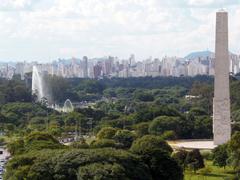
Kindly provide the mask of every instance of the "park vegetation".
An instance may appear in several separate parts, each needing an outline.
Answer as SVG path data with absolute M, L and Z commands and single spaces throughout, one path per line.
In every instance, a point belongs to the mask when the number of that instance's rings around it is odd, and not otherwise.
M 173 180 L 183 180 L 185 171 L 190 171 L 197 174 L 200 170 L 208 172 L 205 161 L 206 157 L 198 150 L 189 151 L 183 150 L 175 151 L 168 145 L 167 140 L 186 139 L 212 139 L 212 118 L 213 78 L 208 76 L 184 77 L 148 77 L 123 79 L 119 78 L 95 80 L 74 78 L 66 79 L 54 76 L 48 77 L 53 102 L 62 105 L 67 98 L 76 103 L 83 102 L 92 102 L 83 107 L 76 107 L 73 112 L 68 113 L 58 112 L 46 106 L 46 101 L 36 102 L 36 97 L 31 95 L 31 81 L 27 76 L 25 81 L 21 80 L 18 75 L 11 80 L 0 79 L 0 132 L 4 132 L 5 136 L 1 141 L 8 149 L 12 156 L 7 165 L 7 170 L 4 175 L 5 179 L 60 179 L 97 179 L 101 180 L 114 179 L 131 179 L 156 180 L 160 179 Z M 217 147 L 207 159 L 212 161 L 214 165 L 221 167 L 232 166 L 237 177 L 239 177 L 240 170 L 240 143 L 239 138 L 240 124 L 236 123 L 233 127 L 233 138 L 228 144 Z M 240 81 L 231 76 L 231 103 L 233 121 L 240 122 Z M 61 144 L 62 140 L 74 137 L 76 141 L 68 145 Z

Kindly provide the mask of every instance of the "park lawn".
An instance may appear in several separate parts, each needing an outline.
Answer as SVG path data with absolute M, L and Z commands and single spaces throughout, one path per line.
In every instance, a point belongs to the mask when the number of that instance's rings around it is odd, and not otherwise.
M 205 166 L 210 168 L 211 170 L 212 171 L 208 174 L 204 175 L 197 172 L 196 174 L 195 174 L 189 170 L 186 170 L 185 173 L 185 180 L 229 180 L 233 178 L 234 177 L 233 173 L 233 169 L 232 168 L 228 166 L 224 169 L 217 166 L 214 166 L 212 163 L 212 161 L 205 161 Z

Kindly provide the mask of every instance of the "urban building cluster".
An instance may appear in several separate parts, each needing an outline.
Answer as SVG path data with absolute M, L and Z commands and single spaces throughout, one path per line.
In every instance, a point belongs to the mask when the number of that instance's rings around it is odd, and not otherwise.
M 137 77 L 150 76 L 154 77 L 159 76 L 173 76 L 177 77 L 182 76 L 210 75 L 214 75 L 214 53 L 207 51 L 202 52 L 193 53 L 189 55 L 184 58 L 172 57 L 163 57 L 162 59 L 154 58 L 150 58 L 140 61 L 136 60 L 134 55 L 132 55 L 127 59 L 120 59 L 116 57 L 112 57 L 96 58 L 90 59 L 85 56 L 81 59 L 76 58 L 66 59 L 59 59 L 50 63 L 26 62 L 8 63 L 4 63 L 0 64 L 0 77 L 11 79 L 14 74 L 20 74 L 23 79 L 25 74 L 32 72 L 33 66 L 37 66 L 42 72 L 52 75 L 55 75 L 67 78 L 79 77 L 80 78 L 95 78 L 97 79 L 105 77 L 121 77 L 125 78 L 130 77 Z M 230 53 L 230 72 L 235 74 L 240 72 L 240 55 Z

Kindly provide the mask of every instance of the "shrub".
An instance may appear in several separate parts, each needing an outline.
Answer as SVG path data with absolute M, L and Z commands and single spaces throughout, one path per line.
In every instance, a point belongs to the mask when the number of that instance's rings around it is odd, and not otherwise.
M 90 147 L 89 146 L 85 141 L 76 141 L 78 142 L 73 142 L 71 145 L 72 148 L 82 149 L 86 149 Z
M 224 167 L 224 169 L 227 164 L 227 161 L 229 157 L 228 155 L 227 148 L 227 144 L 222 144 L 224 145 L 220 145 L 216 147 L 213 151 L 213 164 L 215 165 L 219 165 L 217 166 Z
M 209 160 L 213 160 L 213 153 L 209 151 L 204 151 L 200 153 L 202 154 L 200 155 L 202 155 L 204 159 Z
M 203 158 L 198 149 L 195 149 L 189 152 L 188 153 L 186 158 L 186 162 L 190 169 L 192 169 L 195 173 L 196 171 L 197 170 L 205 167 Z
M 4 138 L 0 138 L 0 146 L 4 145 L 5 143 L 5 139 Z
M 99 139 L 112 139 L 115 134 L 117 131 L 115 128 L 109 127 L 105 127 L 103 128 L 98 132 L 97 137 Z
M 136 137 L 134 133 L 128 130 L 118 130 L 113 138 L 114 138 L 116 142 L 121 144 L 123 148 L 130 148 L 132 144 L 132 143 L 135 139 Z
M 171 156 L 184 168 L 182 169 L 185 169 L 186 163 L 186 159 L 188 152 L 186 150 L 182 149 L 181 149 L 177 151 Z
M 165 131 L 161 136 L 162 139 L 167 140 L 173 140 L 177 139 L 176 133 L 173 131 Z
M 148 133 L 149 123 L 147 122 L 142 122 L 144 123 L 140 123 L 134 126 L 134 130 L 135 130 L 137 136 L 140 137 L 144 136 L 145 135 L 150 134 Z
M 117 147 L 117 145 L 115 141 L 110 139 L 98 139 L 100 140 L 96 140 L 91 143 L 90 147 L 93 148 L 100 148 L 113 147 L 113 148 Z
M 32 133 L 26 137 L 26 143 L 28 144 L 34 141 L 50 141 L 54 143 L 59 143 L 57 139 L 56 139 L 51 135 L 47 133 L 43 132 L 34 132 Z

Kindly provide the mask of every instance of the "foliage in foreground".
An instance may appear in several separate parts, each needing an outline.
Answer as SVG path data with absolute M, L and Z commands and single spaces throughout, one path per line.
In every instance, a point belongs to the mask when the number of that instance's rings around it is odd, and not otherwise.
M 173 159 L 167 154 L 162 153 L 162 151 L 153 151 L 144 156 L 144 160 L 141 160 L 141 156 L 138 156 L 124 150 L 108 149 L 94 149 L 82 150 L 76 149 L 66 150 L 45 150 L 32 152 L 25 154 L 16 156 L 10 160 L 7 166 L 7 171 L 5 174 L 5 179 L 16 179 L 20 180 L 27 179 L 31 180 L 38 179 L 104 179 L 128 179 L 149 180 L 156 179 L 156 177 L 160 177 L 164 179 L 174 180 L 183 178 L 181 169 Z
M 141 138 L 134 141 L 130 151 L 121 149 L 109 148 L 105 148 L 109 143 L 108 147 L 112 147 L 112 145 L 116 141 L 109 139 L 101 139 L 87 147 L 84 142 L 67 147 L 59 144 L 56 139 L 50 135 L 45 133 L 36 132 L 31 134 L 22 140 L 21 143 L 15 143 L 15 146 L 11 147 L 13 152 L 13 158 L 7 163 L 7 170 L 4 176 L 7 179 L 29 180 L 48 179 L 67 180 L 82 179 L 99 179 L 103 180 L 112 179 L 123 179 L 130 180 L 134 179 L 141 180 L 154 180 L 158 179 L 177 180 L 183 180 L 183 173 L 182 169 L 174 159 L 169 154 L 173 151 L 164 140 L 156 136 L 144 136 Z M 83 144 L 86 149 L 81 149 Z M 19 148 L 22 151 L 15 150 Z M 106 144 L 101 146 L 100 143 Z M 50 142 L 51 146 L 47 146 Z M 123 149 L 127 147 L 119 147 Z M 128 136 L 129 132 L 126 133 Z M 41 146 L 42 144 L 46 147 Z

